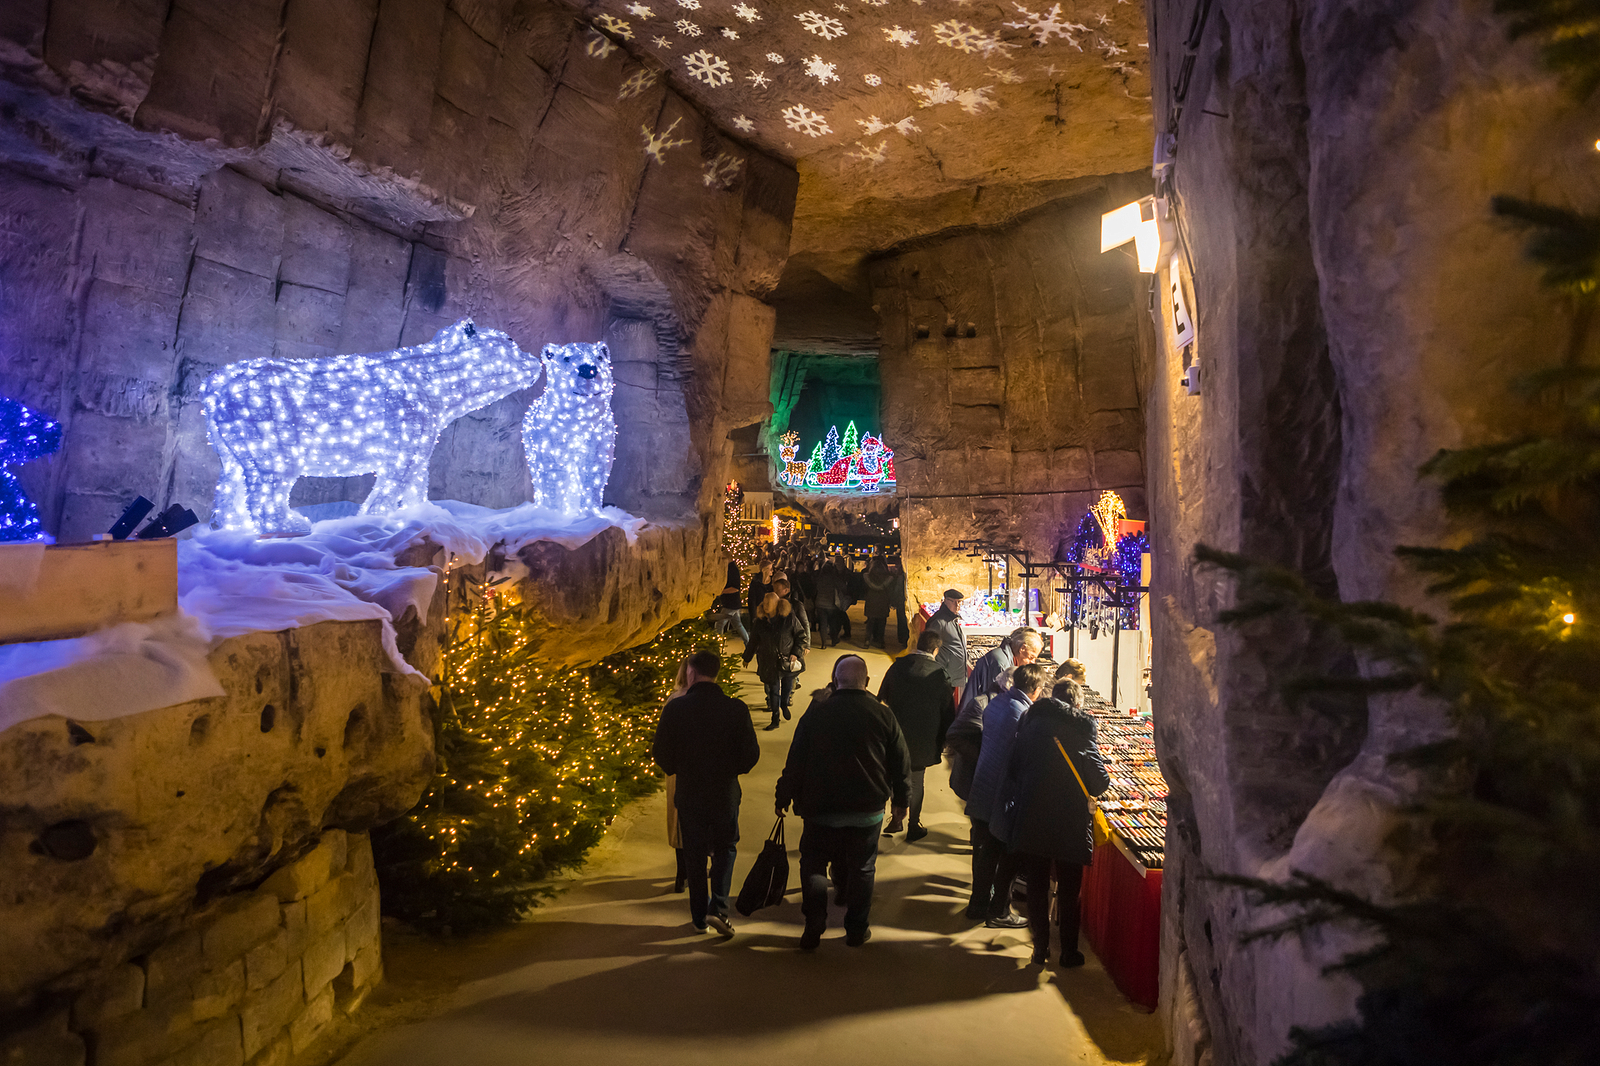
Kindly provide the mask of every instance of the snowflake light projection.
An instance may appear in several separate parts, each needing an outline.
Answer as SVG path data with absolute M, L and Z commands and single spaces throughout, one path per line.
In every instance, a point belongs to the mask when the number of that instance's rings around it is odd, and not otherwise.
M 619 88 L 618 101 L 628 99 L 641 94 L 653 86 L 659 78 L 659 72 L 646 68 L 641 68 L 628 77 Z
M 606 58 L 619 48 L 611 39 L 596 31 L 591 31 L 591 35 L 585 47 L 586 54 L 601 59 Z
M 799 436 L 791 432 L 780 438 L 780 454 L 785 463 L 785 470 L 778 474 L 778 480 L 786 486 L 807 491 L 837 491 L 855 493 L 875 493 L 881 488 L 892 488 L 895 484 L 893 452 L 885 448 L 881 438 L 869 434 L 861 436 L 853 421 L 848 424 L 842 443 L 837 426 L 831 427 L 825 440 L 817 444 L 808 463 L 797 462 L 793 457 L 798 454 Z
M 815 77 L 823 86 L 832 81 L 838 81 L 835 64 L 826 62 L 818 55 L 813 55 L 810 59 L 805 61 L 805 72 L 808 76 Z
M 863 75 L 863 80 L 868 86 L 877 87 L 882 84 L 882 79 L 877 73 L 868 73 Z
M 657 36 L 652 40 L 656 47 L 662 49 L 668 49 L 673 46 L 673 42 L 668 38 L 661 36 Z
M 641 129 L 646 141 L 645 154 L 659 163 L 664 164 L 664 155 L 666 151 L 689 143 L 687 139 L 671 139 L 671 135 L 682 120 L 681 117 L 675 119 L 666 129 L 654 134 L 647 126 L 641 125 Z
M 290 492 L 298 476 L 338 477 L 376 473 L 375 485 L 359 509 L 366 515 L 425 502 L 430 458 L 441 432 L 456 419 L 537 381 L 542 366 L 501 331 L 476 329 L 470 317 L 442 330 L 429 343 L 387 352 L 308 359 L 262 358 L 233 363 L 209 377 L 200 391 L 211 443 L 221 457 L 222 473 L 217 486 L 213 524 L 225 528 L 267 532 L 309 528 L 309 521 L 289 508 Z
M 946 103 L 958 103 L 967 114 L 979 114 L 984 107 L 998 108 L 999 104 L 988 95 L 992 90 L 992 86 L 956 90 L 949 83 L 935 79 L 930 86 L 916 85 L 908 86 L 911 92 L 921 97 L 920 106 L 924 108 Z
M 933 25 L 933 29 L 937 42 L 965 53 L 980 53 L 987 58 L 997 51 L 1011 50 L 1015 45 L 1004 42 L 996 35 L 985 32 L 974 26 L 955 19 Z
M 699 37 L 702 31 L 698 25 L 687 19 L 680 19 L 675 22 L 675 27 L 680 34 L 691 37 Z
M 613 465 L 617 428 L 611 402 L 614 386 L 609 351 L 605 343 L 546 345 L 540 356 L 546 373 L 546 388 L 530 406 L 523 420 L 523 440 L 533 486 L 535 505 L 572 517 L 598 512 Z
M 884 131 L 893 130 L 908 137 L 913 133 L 920 132 L 912 116 L 908 116 L 900 121 L 892 123 L 883 121 L 877 115 L 871 115 L 865 120 L 856 120 L 858 124 L 862 126 L 865 134 L 870 137 Z
M 917 39 L 917 34 L 915 30 L 903 29 L 897 24 L 890 28 L 885 28 L 881 31 L 885 34 L 887 42 L 897 44 L 904 48 L 908 48 L 919 43 Z
M 807 11 L 794 16 L 797 20 L 801 21 L 804 29 L 826 40 L 831 40 L 848 35 L 842 24 L 838 19 L 812 11 Z
M 627 11 L 631 14 L 638 18 L 645 19 L 653 17 L 654 13 L 652 9 L 647 6 L 638 3 L 628 4 Z
M 990 67 L 987 71 L 1004 84 L 1020 84 L 1024 79 L 1022 75 L 1013 70 L 1009 69 L 1001 70 Z
M 878 163 L 887 162 L 887 139 L 874 146 L 862 143 L 860 151 L 846 153 L 847 157 L 867 163 L 874 168 Z
M 776 64 L 783 64 L 785 61 L 784 57 L 779 54 L 770 52 L 766 54 L 766 59 L 770 62 Z
M 781 114 L 789 128 L 815 138 L 832 132 L 831 128 L 822 114 L 810 110 L 802 103 L 797 103 L 781 110 Z
M 44 536 L 36 504 L 26 495 L 11 468 L 57 451 L 61 445 L 62 431 L 59 423 L 13 399 L 0 397 L 0 542 L 9 543 L 39 540 Z
M 747 133 L 755 132 L 755 123 L 742 113 L 732 120 L 733 124 L 740 132 Z
M 721 28 L 721 33 L 724 38 L 731 40 L 739 40 L 739 35 L 737 31 L 728 27 Z
M 1062 20 L 1060 3 L 1056 4 L 1045 14 L 1035 14 L 1021 4 L 1012 3 L 1025 21 L 1003 23 L 1008 27 L 1030 30 L 1035 36 L 1036 44 L 1041 45 L 1048 43 L 1053 35 L 1070 40 L 1074 24 Z
M 688 74 L 693 78 L 711 87 L 719 87 L 732 82 L 732 75 L 726 61 L 704 49 L 684 56 Z
M 762 17 L 757 9 L 747 4 L 741 3 L 734 7 L 734 12 L 737 17 L 746 22 L 751 22 L 760 21 Z
M 700 0 L 676 0 L 679 7 L 688 10 L 699 10 L 701 6 Z
M 762 72 L 751 70 L 745 79 L 753 86 L 759 88 L 766 87 L 769 83 L 768 77 Z
M 703 182 L 706 187 L 726 190 L 732 187 L 742 170 L 746 160 L 720 151 L 715 158 L 703 164 Z
M 598 17 L 599 28 L 605 32 L 623 40 L 631 40 L 634 35 L 630 25 L 627 21 L 608 14 L 603 14 Z

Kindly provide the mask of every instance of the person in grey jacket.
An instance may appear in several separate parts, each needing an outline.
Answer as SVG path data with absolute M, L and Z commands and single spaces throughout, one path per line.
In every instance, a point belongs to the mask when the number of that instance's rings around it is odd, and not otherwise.
M 1050 672 L 1041 664 L 1035 663 L 1016 669 L 1012 688 L 1004 695 L 993 698 L 984 711 L 982 744 L 966 810 L 972 824 L 973 862 L 973 891 L 966 913 L 972 919 L 983 918 L 989 928 L 1022 928 L 1027 922 L 1010 912 L 1010 892 L 1017 868 L 1004 843 L 993 836 L 990 823 L 998 808 L 999 792 L 1007 770 L 1018 727 L 1033 702 L 1044 689 Z
M 959 695 L 966 683 L 968 672 L 967 650 L 965 635 L 959 616 L 960 607 L 964 594 L 954 588 L 946 590 L 941 607 L 928 619 L 923 631 L 931 630 L 939 634 L 942 641 L 937 660 L 944 669 L 952 691 L 952 704 L 959 707 Z
M 977 695 L 988 693 L 999 676 L 1009 669 L 1026 665 L 1038 658 L 1043 648 L 1043 637 L 1036 628 L 1025 626 L 1014 630 L 995 648 L 980 658 L 973 667 L 961 695 L 959 704 L 962 708 Z
M 999 803 L 990 827 L 994 836 L 1005 841 L 1027 883 L 1029 923 L 1033 944 L 1032 963 L 1044 966 L 1048 962 L 1050 942 L 1048 917 L 1050 882 L 1054 872 L 1062 967 L 1082 966 L 1086 960 L 1078 947 L 1081 910 L 1079 896 L 1084 869 L 1094 858 L 1092 819 L 1085 791 L 1098 795 L 1111 785 L 1098 747 L 1095 720 L 1082 710 L 1082 691 L 1071 679 L 1057 682 L 1051 697 L 1036 701 L 1023 719 L 1013 745 Z

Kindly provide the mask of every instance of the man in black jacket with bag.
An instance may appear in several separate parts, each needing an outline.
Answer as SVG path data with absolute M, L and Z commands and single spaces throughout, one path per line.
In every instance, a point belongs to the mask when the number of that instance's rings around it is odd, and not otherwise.
M 654 741 L 652 756 L 665 773 L 676 775 L 675 800 L 684 855 L 691 916 L 695 928 L 704 932 L 708 925 L 727 937 L 734 931 L 727 913 L 738 834 L 738 814 L 742 795 L 737 777 L 751 771 L 761 755 L 747 704 L 724 693 L 716 681 L 722 662 L 716 651 L 703 650 L 688 658 L 688 692 L 665 705 Z
M 870 937 L 870 907 L 875 878 L 878 838 L 886 802 L 892 802 L 895 819 L 903 819 L 909 802 L 911 759 L 895 716 L 866 690 L 870 677 L 863 658 L 848 654 L 837 661 L 833 672 L 834 696 L 808 710 L 797 723 L 786 764 L 776 788 L 776 810 L 781 816 L 791 804 L 806 822 L 800 843 L 800 873 L 806 926 L 800 942 L 801 950 L 815 950 L 825 929 L 830 863 L 842 871 L 847 946 L 862 946 Z
M 946 672 L 935 658 L 942 644 L 942 634 L 927 628 L 919 636 L 916 650 L 897 659 L 887 671 L 877 697 L 890 708 L 902 730 L 911 759 L 909 828 L 895 820 L 885 830 L 885 836 L 906 830 L 906 843 L 913 843 L 929 833 L 920 820 L 925 790 L 925 769 L 939 764 L 954 714 Z

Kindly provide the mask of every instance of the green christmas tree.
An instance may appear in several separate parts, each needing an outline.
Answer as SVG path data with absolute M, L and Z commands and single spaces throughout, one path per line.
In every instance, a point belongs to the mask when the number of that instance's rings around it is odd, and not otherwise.
M 823 450 L 823 444 L 819 441 L 815 447 L 808 463 L 808 473 L 819 473 L 825 469 Z
M 842 444 L 842 455 L 848 457 L 854 457 L 859 451 L 859 433 L 853 420 L 848 423 Z
M 1290 613 L 1324 622 L 1371 665 L 1366 677 L 1292 679 L 1290 694 L 1419 692 L 1447 710 L 1453 727 L 1450 738 L 1400 755 L 1429 782 L 1406 830 L 1422 857 L 1421 888 L 1399 902 L 1369 900 L 1302 874 L 1280 883 L 1226 877 L 1266 904 L 1291 907 L 1294 916 L 1253 936 L 1279 936 L 1333 921 L 1375 932 L 1377 943 L 1339 966 L 1362 984 L 1358 1021 L 1292 1033 L 1293 1048 L 1277 1061 L 1294 1066 L 1418 1066 L 1440 1064 L 1600 1063 L 1600 725 L 1600 369 L 1583 361 L 1600 292 L 1600 217 L 1498 197 L 1495 212 L 1532 232 L 1528 250 L 1571 313 L 1564 361 L 1521 382 L 1529 431 L 1512 439 L 1437 454 L 1422 470 L 1442 484 L 1445 505 L 1469 538 L 1461 547 L 1402 547 L 1400 555 L 1432 580 L 1451 611 L 1446 623 L 1387 602 L 1341 603 L 1318 598 L 1298 575 L 1204 548 L 1196 554 L 1239 575 L 1239 606 L 1224 617 L 1232 622 Z

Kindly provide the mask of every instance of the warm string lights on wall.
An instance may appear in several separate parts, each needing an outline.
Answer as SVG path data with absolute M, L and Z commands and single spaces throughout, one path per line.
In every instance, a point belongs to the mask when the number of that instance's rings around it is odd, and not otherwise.
M 0 543 L 35 541 L 44 537 L 37 506 L 26 494 L 11 468 L 55 452 L 61 445 L 62 431 L 59 423 L 13 399 L 0 397 Z
M 571 517 L 599 511 L 612 468 L 617 428 L 611 403 L 614 385 L 610 352 L 604 343 L 585 344 L 547 345 L 540 354 L 547 377 L 546 389 L 530 406 L 523 420 L 523 439 L 533 486 L 535 504 Z
M 477 329 L 469 317 L 439 332 L 432 342 L 387 352 L 308 359 L 264 358 L 233 363 L 208 378 L 201 391 L 211 443 L 223 460 L 212 523 L 219 527 L 267 532 L 309 528 L 309 521 L 289 508 L 290 491 L 299 476 L 336 477 L 376 473 L 375 485 L 359 509 L 362 514 L 381 513 L 425 502 L 430 459 L 441 432 L 455 419 L 536 382 L 543 366 L 500 331 Z

